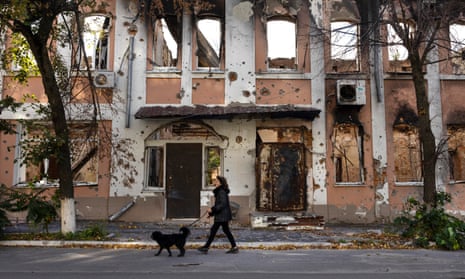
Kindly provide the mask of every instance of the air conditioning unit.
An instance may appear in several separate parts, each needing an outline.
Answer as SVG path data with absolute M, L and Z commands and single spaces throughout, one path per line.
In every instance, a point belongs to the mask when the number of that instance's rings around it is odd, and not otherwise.
M 337 105 L 365 105 L 366 103 L 365 80 L 337 80 Z
M 108 71 L 95 71 L 95 72 L 93 76 L 93 82 L 96 88 L 113 88 L 115 84 L 115 76 L 114 72 Z

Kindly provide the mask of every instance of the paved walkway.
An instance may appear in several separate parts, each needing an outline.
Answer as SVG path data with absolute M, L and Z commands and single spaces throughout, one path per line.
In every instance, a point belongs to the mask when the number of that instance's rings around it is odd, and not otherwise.
M 284 227 L 276 227 L 257 229 L 236 225 L 232 225 L 232 231 L 240 247 L 247 248 L 275 248 L 280 249 L 303 248 L 370 248 L 397 248 L 409 245 L 406 240 L 400 240 L 387 232 L 389 227 L 381 225 L 326 225 L 322 230 L 288 230 Z M 77 221 L 77 229 L 81 230 L 95 226 L 101 226 L 110 236 L 109 240 L 103 241 L 76 241 L 72 242 L 60 241 L 0 241 L 0 245 L 9 246 L 79 246 L 86 245 L 120 247 L 152 247 L 157 245 L 150 238 L 150 234 L 156 230 L 166 233 L 176 233 L 182 225 L 187 225 L 180 222 L 176 223 L 141 223 Z M 191 234 L 188 239 L 188 246 L 197 247 L 203 244 L 208 237 L 210 225 L 209 223 L 199 223 L 190 226 Z M 12 233 L 41 232 L 37 228 L 33 228 L 26 224 L 17 224 L 5 228 L 5 233 Z M 220 229 L 212 248 L 223 248 L 229 246 L 227 239 Z M 59 232 L 59 223 L 54 223 L 49 226 L 49 232 Z M 386 239 L 386 235 L 391 236 Z

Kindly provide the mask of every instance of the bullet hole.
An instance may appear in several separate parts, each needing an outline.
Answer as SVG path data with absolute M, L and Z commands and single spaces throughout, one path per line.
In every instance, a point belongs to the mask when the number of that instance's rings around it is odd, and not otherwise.
M 236 72 L 229 72 L 228 77 L 230 81 L 231 82 L 236 81 L 238 78 L 238 76 Z
M 242 93 L 244 97 L 250 97 L 251 93 L 249 91 L 245 90 L 243 90 Z
M 264 96 L 268 96 L 272 94 L 271 93 L 268 88 L 264 87 L 265 88 L 261 88 L 260 91 L 260 95 Z
M 240 136 L 237 136 L 236 139 L 236 143 L 238 143 L 238 144 L 242 142 L 243 140 L 244 139 Z

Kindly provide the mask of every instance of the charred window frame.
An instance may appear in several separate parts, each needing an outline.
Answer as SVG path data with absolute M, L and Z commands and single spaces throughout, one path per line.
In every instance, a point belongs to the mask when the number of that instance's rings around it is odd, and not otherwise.
M 277 16 L 268 18 L 266 25 L 267 53 L 268 70 L 297 70 L 297 24 L 295 18 L 287 17 L 278 17 Z
M 56 157 L 48 147 L 47 139 L 54 139 L 53 130 L 50 123 L 35 123 L 33 128 L 27 128 L 20 124 L 18 135 L 18 141 L 22 143 L 17 146 L 16 157 L 19 158 L 16 163 L 16 185 L 21 187 L 32 183 L 36 186 L 57 186 L 59 167 Z M 89 137 L 89 130 L 92 124 L 88 123 L 73 123 L 69 125 L 69 130 L 72 171 L 73 171 L 73 184 L 77 186 L 81 185 L 88 186 L 98 185 L 98 176 L 99 154 L 98 156 L 99 143 L 98 134 Z M 33 148 L 40 146 L 43 158 L 41 159 L 37 158 L 23 162 L 24 156 L 31 156 L 29 148 Z
M 413 125 L 404 123 L 395 124 L 393 128 L 394 161 L 395 173 L 395 179 L 396 185 L 421 185 L 423 180 L 422 161 L 422 148 L 419 136 L 419 132 L 417 127 Z
M 146 180 L 145 187 L 146 189 L 155 188 L 163 188 L 164 182 L 164 165 L 165 157 L 164 159 L 165 154 L 163 146 L 153 146 L 151 147 L 147 147 L 145 151 Z
M 222 174 L 222 164 L 223 153 L 222 149 L 218 146 L 206 146 L 205 149 L 205 185 L 208 189 L 208 187 L 213 187 L 214 185 L 213 184 L 214 180 L 217 176 Z
M 408 59 L 408 51 L 403 44 L 402 40 L 401 39 L 391 24 L 387 24 L 387 31 L 388 53 L 388 57 L 389 61 L 404 61 Z M 404 29 L 405 28 L 409 28 L 411 31 L 411 27 L 406 24 L 400 23 L 399 22 L 399 26 Z
M 448 145 L 449 163 L 450 179 L 451 183 L 461 183 L 465 182 L 465 126 L 460 126 L 452 125 L 447 127 L 448 137 Z
M 170 70 L 176 70 L 179 62 L 180 62 L 180 47 L 182 44 L 182 22 L 175 16 L 166 16 L 162 17 L 154 18 L 152 25 L 152 60 L 151 62 L 155 71 Z
M 460 22 L 449 25 L 449 30 L 450 52 L 449 54 L 452 58 L 453 70 L 455 74 L 461 74 L 465 73 L 465 23 Z
M 359 28 L 358 24 L 350 21 L 332 21 L 330 25 L 331 28 L 330 49 L 332 64 L 332 71 L 337 72 L 357 72 L 360 70 L 359 45 Z
M 110 42 L 109 38 L 111 26 L 111 16 L 103 14 L 87 14 L 82 19 L 82 31 L 83 47 L 79 45 L 76 57 L 76 64 L 81 69 L 86 69 L 88 64 L 90 70 L 108 70 L 109 66 L 109 62 Z
M 336 125 L 334 128 L 334 138 L 333 153 L 336 184 L 343 185 L 359 185 L 364 183 L 363 145 L 362 136 L 363 132 L 361 127 L 353 123 L 342 123 Z
M 195 33 L 197 46 L 195 52 L 197 70 L 221 70 L 224 53 L 224 21 L 221 17 L 214 15 L 204 15 L 195 17 Z

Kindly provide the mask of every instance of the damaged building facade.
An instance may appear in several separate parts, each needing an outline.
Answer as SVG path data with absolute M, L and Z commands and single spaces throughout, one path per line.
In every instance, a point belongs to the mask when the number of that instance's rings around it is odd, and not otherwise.
M 213 178 L 223 174 L 229 181 L 236 222 L 261 227 L 284 220 L 289 223 L 320 217 L 326 222 L 369 223 L 390 221 L 401 213 L 408 197 L 422 198 L 421 144 L 419 140 L 414 89 L 408 61 L 402 48 L 371 44 L 371 36 L 360 36 L 371 27 L 361 23 L 373 22 L 379 11 L 373 1 L 331 0 L 259 0 L 255 1 L 227 0 L 208 1 L 206 7 L 183 10 L 175 1 L 133 1 L 114 0 L 103 13 L 88 15 L 102 17 L 105 53 L 91 53 L 90 61 L 96 75 L 104 78 L 94 80 L 97 90 L 106 95 L 117 110 L 103 113 L 102 133 L 111 131 L 112 139 L 124 152 L 99 156 L 80 176 L 75 191 L 77 218 L 99 220 L 114 216 L 123 221 L 158 221 L 199 218 L 212 203 Z M 437 141 L 448 136 L 448 160 L 438 161 L 437 188 L 451 193 L 453 200 L 448 209 L 459 217 L 465 214 L 465 206 L 460 201 L 465 198 L 465 105 L 461 102 L 465 80 L 465 62 L 441 50 L 433 53 L 440 62 L 426 66 L 427 86 L 431 102 L 432 128 Z M 19 188 L 35 176 L 30 173 L 44 174 L 44 168 L 31 170 L 15 161 L 19 153 L 13 148 L 19 136 L 2 134 L 0 152 L 0 182 Z M 2 76 L 3 95 L 20 96 L 27 91 L 41 92 L 40 79 L 34 79 L 26 86 L 14 84 L 6 71 Z M 459 52 L 465 45 L 465 21 L 459 21 L 449 29 L 456 43 L 450 47 Z M 397 39 L 390 28 L 381 27 L 381 37 Z M 25 115 L 3 111 L 0 117 L 15 120 Z M 54 169 L 47 166 L 47 177 L 51 178 Z M 45 183 L 40 187 L 57 186 Z

